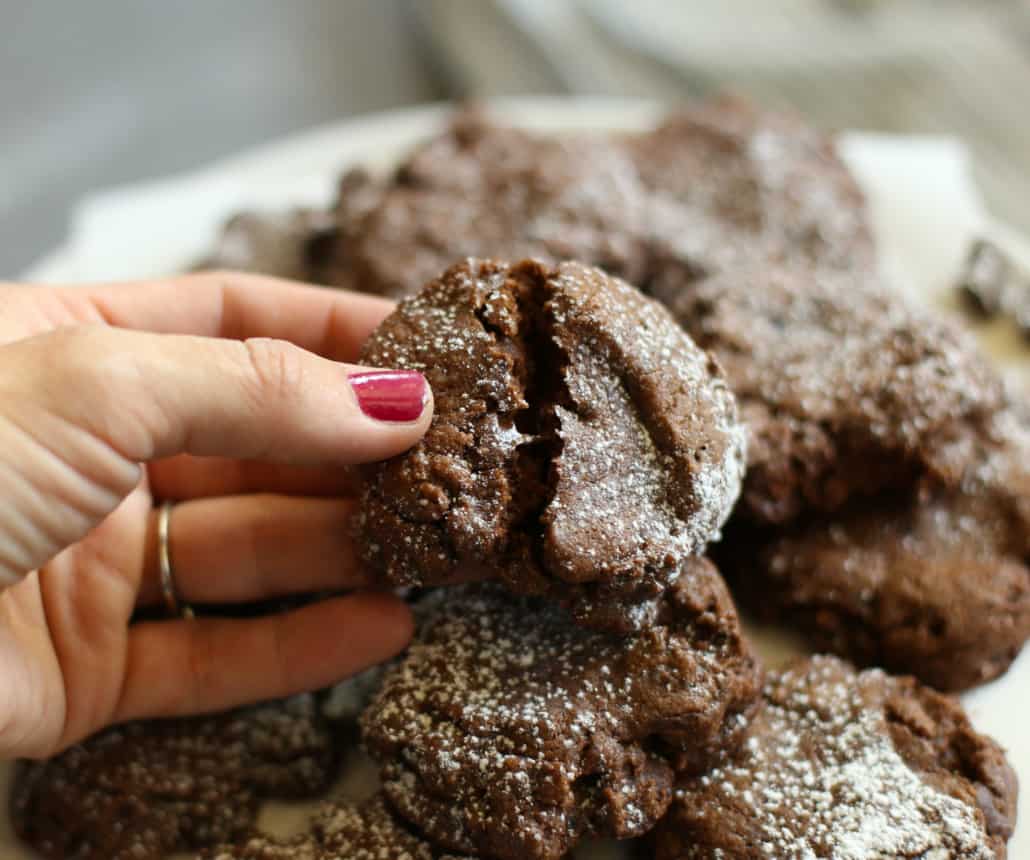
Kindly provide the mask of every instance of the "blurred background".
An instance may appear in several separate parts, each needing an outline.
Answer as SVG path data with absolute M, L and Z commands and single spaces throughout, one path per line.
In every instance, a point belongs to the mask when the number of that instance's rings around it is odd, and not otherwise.
M 445 98 L 542 93 L 588 94 L 675 100 L 732 87 L 768 102 L 795 105 L 824 127 L 955 134 L 965 140 L 974 154 L 976 176 L 994 213 L 1030 234 L 1030 0 L 584 0 L 179 0 L 91 0 L 87 3 L 0 1 L 0 237 L 0 278 L 12 276 L 61 241 L 70 207 L 89 190 L 187 169 L 301 128 L 351 115 Z

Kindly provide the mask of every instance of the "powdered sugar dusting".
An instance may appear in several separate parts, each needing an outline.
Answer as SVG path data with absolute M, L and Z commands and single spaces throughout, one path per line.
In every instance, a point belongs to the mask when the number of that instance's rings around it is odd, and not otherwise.
M 458 113 L 448 131 L 422 145 L 384 187 L 380 202 L 350 230 L 345 223 L 334 274 L 346 283 L 398 297 L 412 294 L 444 267 L 465 256 L 584 261 L 647 289 L 666 263 L 672 263 L 679 279 L 723 271 L 745 259 L 778 260 L 843 269 L 867 269 L 874 258 L 861 192 L 834 152 L 831 139 L 794 117 L 759 112 L 743 102 L 722 100 L 673 114 L 656 129 L 635 135 L 542 135 L 492 124 L 482 114 Z
M 211 860 L 474 860 L 457 856 L 430 844 L 419 834 L 397 818 L 381 794 L 377 794 L 361 805 L 340 801 L 325 802 L 313 818 L 309 832 L 291 839 L 278 839 L 262 835 L 253 836 L 239 846 L 225 847 L 212 855 Z
M 734 617 L 723 618 L 721 632 L 700 634 L 692 625 L 706 609 L 684 594 L 681 606 L 668 605 L 663 622 L 645 633 L 623 639 L 578 629 L 561 610 L 543 602 L 512 598 L 495 587 L 467 587 L 432 596 L 421 607 L 424 618 L 408 657 L 386 677 L 382 690 L 362 721 L 366 744 L 382 764 L 385 790 L 399 810 L 434 838 L 463 851 L 520 851 L 531 857 L 561 857 L 580 837 L 593 833 L 625 837 L 642 833 L 658 819 L 669 799 L 671 772 L 667 764 L 645 750 L 645 743 L 661 733 L 674 748 L 687 743 L 697 752 L 728 741 L 725 715 L 746 707 L 754 693 L 754 668 L 743 648 Z M 730 605 L 716 574 L 698 571 L 693 579 L 706 583 L 708 598 Z
M 839 860 L 873 860 L 877 858 L 976 858 L 986 860 L 994 857 L 982 815 L 974 804 L 944 792 L 906 763 L 895 747 L 885 719 L 882 688 L 893 681 L 875 669 L 857 676 L 835 659 L 816 657 L 804 669 L 774 677 L 766 688 L 766 702 L 755 722 L 754 734 L 734 765 L 717 768 L 677 792 L 675 820 L 692 822 L 682 836 L 687 843 L 717 822 L 755 843 L 755 857 L 801 860 L 832 858 Z M 722 856 L 699 839 L 683 856 L 697 858 Z
M 619 279 L 606 278 L 599 289 L 600 273 L 575 263 L 559 266 L 555 294 L 549 303 L 558 339 L 567 352 L 566 384 L 579 415 L 561 414 L 563 482 L 574 492 L 578 516 L 603 521 L 606 516 L 636 518 L 628 532 L 638 534 L 643 544 L 664 545 L 677 557 L 701 552 L 728 517 L 739 494 L 745 466 L 746 430 L 738 419 L 735 400 L 716 365 L 676 325 L 666 309 Z
M 397 818 L 381 795 L 377 795 L 360 807 L 344 804 L 326 804 L 315 819 L 315 834 L 327 850 L 327 857 L 345 858 L 349 860 L 470 860 L 433 846 Z
M 1004 673 L 1030 633 L 1030 427 L 1008 408 L 984 422 L 969 422 L 928 449 L 928 474 L 912 481 L 911 487 L 892 487 L 872 497 L 855 499 L 828 517 L 813 518 L 764 538 L 761 547 L 743 546 L 733 561 L 742 587 L 737 596 L 812 632 L 817 640 L 838 653 L 903 674 L 911 673 L 940 690 L 960 691 Z
M 368 561 L 396 582 L 439 584 L 471 570 L 480 578 L 498 578 L 515 591 L 597 602 L 582 586 L 589 585 L 630 602 L 654 597 L 672 581 L 685 557 L 701 552 L 727 518 L 742 483 L 745 437 L 733 397 L 713 361 L 693 344 L 664 308 L 629 285 L 592 268 L 570 262 L 551 269 L 530 261 L 516 264 L 469 260 L 453 267 L 388 318 L 370 340 L 363 359 L 378 364 L 425 371 L 437 397 L 434 421 L 426 437 L 412 451 L 372 472 L 363 507 Z
M 118 860 L 164 856 L 229 840 L 252 829 L 262 798 L 315 796 L 327 789 L 333 777 L 338 753 L 336 737 L 320 716 L 316 698 L 306 695 L 205 717 L 130 723 L 109 729 L 44 762 L 25 763 L 12 793 L 12 814 L 20 835 L 44 856 L 100 858 Z
M 835 508 L 857 490 L 868 493 L 897 480 L 900 471 L 922 468 L 942 435 L 980 420 L 1004 402 L 998 376 L 969 338 L 945 322 L 928 316 L 889 292 L 870 275 L 814 272 L 762 265 L 718 276 L 668 297 L 674 315 L 701 345 L 715 352 L 752 428 L 744 502 L 748 515 L 761 521 L 785 522 L 808 508 Z

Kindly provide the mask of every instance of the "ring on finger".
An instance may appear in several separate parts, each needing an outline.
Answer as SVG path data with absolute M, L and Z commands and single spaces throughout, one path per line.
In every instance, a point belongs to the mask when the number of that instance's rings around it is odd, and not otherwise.
M 171 560 L 170 537 L 170 526 L 173 503 L 166 500 L 161 506 L 158 514 L 157 529 L 158 558 L 160 578 L 160 586 L 163 600 L 170 616 L 191 619 L 195 616 L 191 607 L 180 600 L 175 584 L 173 567 Z

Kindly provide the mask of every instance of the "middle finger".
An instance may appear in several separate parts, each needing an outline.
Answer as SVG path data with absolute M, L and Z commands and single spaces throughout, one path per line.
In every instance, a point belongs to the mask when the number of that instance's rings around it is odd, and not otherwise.
M 156 499 L 177 501 L 204 497 L 225 496 L 252 493 L 273 493 L 289 495 L 342 497 L 354 495 L 356 483 L 354 471 L 350 466 L 333 464 L 313 465 L 288 465 L 214 457 L 200 457 L 184 454 L 152 461 L 148 466 L 149 485 Z
M 283 595 L 354 588 L 371 584 L 356 558 L 351 533 L 351 521 L 356 504 L 351 500 L 303 498 L 272 495 L 252 495 L 192 500 L 175 505 L 170 515 L 168 543 L 177 596 L 186 603 L 221 603 L 250 602 Z M 139 600 L 142 605 L 159 603 L 161 599 L 156 527 L 157 511 L 151 513 Z

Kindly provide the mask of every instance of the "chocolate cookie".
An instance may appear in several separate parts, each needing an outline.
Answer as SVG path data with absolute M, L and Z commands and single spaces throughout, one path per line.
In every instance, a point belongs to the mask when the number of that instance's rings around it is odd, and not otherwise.
M 210 717 L 132 723 L 111 728 L 47 761 L 20 763 L 11 797 L 12 821 L 17 834 L 43 856 L 57 860 L 159 860 L 178 851 L 191 851 L 240 838 L 252 829 L 261 799 L 270 797 L 295 798 L 314 796 L 328 787 L 336 773 L 337 754 L 329 726 L 321 717 L 314 696 L 308 695 Z
M 1000 378 L 968 337 L 941 319 L 919 312 L 869 278 L 761 266 L 739 270 L 659 296 L 699 345 L 716 355 L 740 404 L 741 415 L 749 427 L 748 468 L 738 515 L 759 523 L 786 523 L 807 512 L 835 510 L 853 496 L 866 495 L 888 486 L 905 487 L 934 467 L 935 450 L 953 436 L 975 432 L 1005 403 Z
M 829 858 L 836 860 L 870 860 L 874 858 L 1004 858 L 1016 815 L 1017 780 L 996 743 L 974 731 L 959 704 L 906 678 L 893 678 L 876 669 L 857 674 L 846 664 L 831 657 L 814 657 L 768 679 L 763 705 L 752 724 L 751 735 L 736 761 L 680 783 L 670 813 L 655 832 L 656 860 L 722 859 L 727 860 Z
M 223 847 L 210 855 L 210 860 L 475 860 L 433 846 L 395 815 L 380 793 L 359 805 L 343 802 L 327 802 L 314 817 L 310 832 L 286 841 L 264 836 L 255 836 L 237 846 Z
M 689 340 L 660 305 L 598 270 L 570 262 L 550 269 L 529 260 L 515 265 L 471 260 L 453 267 L 387 318 L 370 338 L 361 355 L 365 364 L 423 370 L 436 398 L 433 424 L 424 438 L 410 452 L 368 469 L 361 501 L 360 532 L 365 562 L 395 584 L 436 584 L 496 577 L 516 592 L 548 595 L 579 603 L 580 609 L 651 599 L 679 574 L 682 558 L 701 551 L 717 533 L 737 497 L 743 470 L 744 429 L 737 423 L 735 403 L 715 364 Z M 632 626 L 632 613 L 621 613 L 622 626 Z
M 320 261 L 337 232 L 336 217 L 330 212 L 308 209 L 301 209 L 282 213 L 268 213 L 246 212 L 237 214 L 227 221 L 211 253 L 197 265 L 197 269 L 223 269 L 253 272 L 273 276 L 305 281 L 316 281 Z
M 939 689 L 960 690 L 998 676 L 1008 668 L 1030 633 L 1030 429 L 1012 413 L 1002 413 L 980 435 L 964 435 L 935 450 L 935 470 L 947 480 L 923 480 L 912 490 L 858 500 L 828 518 L 819 518 L 767 536 L 738 530 L 727 537 L 722 565 L 733 578 L 736 594 L 761 615 L 782 620 L 809 633 L 817 647 L 849 656 L 861 663 L 913 674 Z
M 874 254 L 861 191 L 835 153 L 833 139 L 804 124 L 798 116 L 761 112 L 741 100 L 723 99 L 678 111 L 653 130 L 630 134 L 541 134 L 494 124 L 477 111 L 458 114 L 448 129 L 419 147 L 381 187 L 373 205 L 356 209 L 350 202 L 351 192 L 341 193 L 341 231 L 328 258 L 328 280 L 398 298 L 411 295 L 450 263 L 463 257 L 536 258 L 551 263 L 574 258 L 646 288 L 654 278 L 668 288 L 738 265 L 742 259 L 768 259 L 849 270 L 871 266 Z
M 647 195 L 636 179 L 635 163 L 619 144 L 602 135 L 542 135 L 491 123 L 483 114 L 473 111 L 458 113 L 447 129 L 418 148 L 384 184 L 376 204 L 356 218 L 341 218 L 343 231 L 330 256 L 328 280 L 396 298 L 409 297 L 453 262 L 466 257 L 536 258 L 552 263 L 571 258 L 594 264 L 636 283 L 646 274 L 648 237 L 654 231 Z M 346 192 L 341 194 L 339 205 L 353 211 Z
M 862 191 L 836 152 L 835 138 L 814 128 L 795 112 L 761 111 L 744 99 L 724 96 L 673 113 L 654 131 L 626 138 L 641 184 L 661 202 L 675 201 L 681 229 L 657 231 L 648 284 L 656 292 L 680 291 L 687 282 L 732 270 L 748 261 L 849 272 L 871 270 L 876 256 Z
M 653 626 L 626 638 L 590 631 L 572 624 L 563 609 L 546 600 L 514 597 L 495 585 L 475 585 L 437 591 L 419 608 L 420 628 L 406 658 L 387 675 L 379 695 L 362 717 L 364 741 L 381 768 L 385 794 L 397 811 L 431 839 L 456 851 L 498 858 L 560 858 L 585 836 L 628 838 L 647 832 L 664 812 L 672 794 L 673 767 L 698 772 L 740 743 L 758 689 L 758 670 L 739 629 L 734 607 L 719 575 L 706 560 L 693 559 L 691 569 L 662 598 Z

